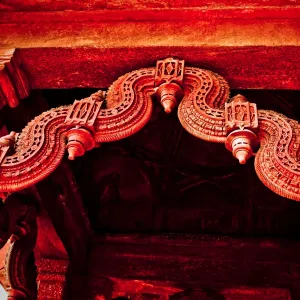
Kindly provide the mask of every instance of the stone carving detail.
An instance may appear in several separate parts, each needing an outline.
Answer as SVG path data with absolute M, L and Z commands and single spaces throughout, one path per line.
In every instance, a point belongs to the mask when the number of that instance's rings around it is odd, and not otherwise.
M 7 154 L 12 148 L 14 146 L 16 134 L 15 132 L 11 132 L 10 134 L 2 137 L 0 137 L 0 164 L 4 158 Z
M 69 108 L 68 114 L 64 122 L 69 125 L 83 126 L 88 127 L 92 129 L 99 112 L 102 104 L 105 99 L 105 92 L 99 91 L 86 98 L 79 101 L 75 100 L 74 104 Z
M 15 49 L 0 49 L 0 109 L 7 104 L 11 107 L 15 107 L 19 105 L 20 99 L 23 99 L 29 96 L 30 88 L 29 82 L 24 71 L 21 67 L 20 59 L 16 53 Z
M 2 278 L 1 283 L 7 291 L 8 297 L 10 299 L 23 299 L 28 298 L 33 299 L 36 292 L 36 272 L 34 264 L 33 249 L 35 244 L 37 232 L 36 225 L 36 208 L 34 204 L 24 200 L 19 196 L 12 196 L 14 197 L 4 205 L 7 205 L 8 217 L 10 223 L 7 234 L 0 244 L 1 250 L 5 256 L 5 263 L 2 269 L 0 267 L 0 279 Z M 6 244 L 3 242 L 8 238 Z
M 229 88 L 227 82 L 219 75 L 207 70 L 184 66 L 184 62 L 171 58 L 158 62 L 156 68 L 140 69 L 124 75 L 114 82 L 105 96 L 101 91 L 81 101 L 76 101 L 72 106 L 53 109 L 42 114 L 29 123 L 17 138 L 13 154 L 3 157 L 0 166 L 0 192 L 13 192 L 27 187 L 41 180 L 50 174 L 59 164 L 65 152 L 66 144 L 65 139 L 68 139 L 67 147 L 70 159 L 83 154 L 94 147 L 99 143 L 118 140 L 133 134 L 143 127 L 149 119 L 152 111 L 152 96 L 156 94 L 166 112 L 170 112 L 178 100 L 183 97 L 178 109 L 178 116 L 182 125 L 188 132 L 197 137 L 211 142 L 226 143 L 226 147 L 243 163 L 254 154 L 260 141 L 260 146 L 255 159 L 255 168 L 259 177 L 265 185 L 278 194 L 294 200 L 300 200 L 300 168 L 299 164 L 300 126 L 297 122 L 272 111 L 257 111 L 255 104 L 247 102 L 245 98 L 240 95 L 229 102 Z
M 155 78 L 155 90 L 158 97 L 162 106 L 163 106 L 166 113 L 170 113 L 174 108 L 177 104 L 178 100 L 182 98 L 183 94 L 183 90 L 182 88 L 183 84 L 184 70 L 184 60 L 178 60 L 171 58 L 166 59 L 157 61 L 156 67 Z
M 276 193 L 287 198 L 300 201 L 300 125 L 297 121 L 293 120 L 273 111 L 268 111 L 258 110 L 257 116 L 258 124 L 258 128 L 256 128 L 255 106 L 250 104 L 248 113 L 241 118 L 246 122 L 242 127 L 242 134 L 240 137 L 243 143 L 247 144 L 246 151 L 239 159 L 242 164 L 248 158 L 252 155 L 252 148 L 255 148 L 258 142 L 256 139 L 256 132 L 260 143 L 260 147 L 255 157 L 255 169 L 261 181 L 269 188 Z M 234 150 L 232 144 L 237 136 L 227 137 L 229 127 L 240 127 L 241 123 L 232 120 L 225 115 L 225 110 L 224 106 L 228 100 L 229 89 L 227 83 L 220 76 L 205 70 L 197 69 L 198 80 L 192 91 L 187 95 L 183 99 L 179 106 L 178 112 L 178 116 L 181 123 L 186 130 L 195 136 L 204 140 L 223 143 L 227 141 L 227 148 Z M 187 69 L 185 74 L 189 73 L 189 69 Z
M 151 116 L 152 108 L 151 96 L 154 92 L 154 68 L 136 70 L 123 76 L 116 81 L 109 90 L 106 98 L 107 108 L 99 110 L 105 96 L 101 91 L 94 94 L 87 99 L 83 99 L 83 107 L 87 109 L 84 113 L 78 111 L 79 102 L 75 101 L 74 106 L 64 106 L 44 112 L 29 123 L 17 137 L 13 155 L 4 157 L 0 165 L 0 191 L 3 197 L 8 193 L 23 189 L 32 185 L 47 177 L 60 163 L 64 155 L 66 147 L 65 139 L 69 138 L 68 150 L 71 159 L 101 142 L 108 142 L 121 139 L 134 133 L 143 127 Z M 77 142 L 83 142 L 82 138 L 88 143 L 80 149 Z M 95 103 L 91 107 L 85 104 Z M 76 134 L 81 136 L 76 139 Z
M 280 195 L 291 199 L 300 201 L 300 125 L 297 121 L 293 120 L 273 111 L 259 110 L 258 116 L 260 129 L 259 132 L 260 148 L 256 154 L 255 163 L 255 169 L 258 176 L 263 183 L 269 188 Z
M 75 128 L 70 129 L 66 134 L 68 143 L 66 147 L 69 154 L 69 159 L 74 160 L 78 156 L 82 156 L 86 151 L 90 150 L 95 147 L 96 143 L 92 134 L 94 131 L 94 124 L 104 100 L 105 100 L 105 92 L 99 91 L 87 98 L 80 100 L 82 101 L 75 100 L 74 104 L 70 108 L 67 116 L 65 122 L 68 125 L 75 125 Z
M 248 102 L 246 98 L 240 95 L 236 95 L 238 96 L 233 97 L 231 103 L 225 103 L 225 124 L 227 131 L 228 135 L 225 143 L 226 148 L 233 153 L 233 156 L 238 159 L 241 164 L 245 164 L 250 157 L 254 155 L 254 150 L 258 145 L 258 138 L 254 132 L 258 129 L 258 120 L 256 104 Z

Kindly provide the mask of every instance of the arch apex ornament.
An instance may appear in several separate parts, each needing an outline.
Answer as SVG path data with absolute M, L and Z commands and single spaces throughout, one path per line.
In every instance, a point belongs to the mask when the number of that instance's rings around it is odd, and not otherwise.
M 229 99 L 229 87 L 225 79 L 219 75 L 208 70 L 186 66 L 183 60 L 168 58 L 157 61 L 156 68 L 143 68 L 123 75 L 112 84 L 107 93 L 99 91 L 84 99 L 75 101 L 73 105 L 61 107 L 44 112 L 29 123 L 20 134 L 13 134 L 0 139 L 0 194 L 5 195 L 33 185 L 49 175 L 60 163 L 67 148 L 71 160 L 102 143 L 120 140 L 137 132 L 149 121 L 152 111 L 152 96 L 156 96 L 166 113 L 170 113 L 180 100 L 178 108 L 178 118 L 183 127 L 191 134 L 198 138 L 212 142 L 223 143 L 243 165 L 251 156 L 255 156 L 255 169 L 261 181 L 274 192 L 289 199 L 300 201 L 300 126 L 298 122 L 273 111 L 258 110 L 255 103 L 249 103 L 242 94 Z
M 166 113 L 171 113 L 177 105 L 178 101 L 182 99 L 183 95 L 183 90 L 184 66 L 184 61 L 171 58 L 168 58 L 164 60 L 158 60 L 156 65 L 155 78 L 154 77 L 155 85 L 155 91 L 158 98 Z

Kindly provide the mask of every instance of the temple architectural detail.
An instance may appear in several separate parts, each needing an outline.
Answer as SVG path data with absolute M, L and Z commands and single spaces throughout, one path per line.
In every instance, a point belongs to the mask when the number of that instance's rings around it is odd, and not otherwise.
M 11 199 L 9 205 L 7 212 L 10 225 L 6 234 L 1 232 L 0 233 L 0 256 L 5 257 L 4 266 L 0 265 L 0 282 L 5 288 L 9 299 L 34 299 L 36 296 L 36 268 L 34 262 L 33 250 L 36 244 L 37 232 L 37 226 L 36 222 L 37 212 L 35 205 L 25 200 L 19 195 Z M 2 219 L 5 216 L 1 215 Z
M 140 69 L 124 75 L 113 83 L 106 94 L 100 91 L 80 101 L 76 100 L 73 105 L 61 107 L 44 112 L 29 123 L 16 138 L 14 153 L 8 154 L 10 142 L 15 134 L 2 138 L 0 153 L 1 162 L 0 171 L 0 192 L 6 194 L 29 187 L 45 178 L 58 167 L 67 148 L 71 160 L 102 143 L 119 140 L 134 134 L 146 124 L 151 116 L 153 98 L 155 94 L 167 113 L 171 112 L 181 99 L 178 109 L 178 117 L 183 127 L 192 135 L 210 142 L 224 143 L 242 165 L 252 156 L 255 156 L 255 169 L 261 181 L 275 193 L 293 200 L 300 201 L 300 126 L 298 122 L 273 111 L 257 110 L 256 105 L 248 102 L 246 98 L 240 95 L 230 99 L 228 83 L 221 76 L 208 70 L 185 66 L 184 61 L 171 58 L 158 62 L 156 68 Z
M 24 71 L 21 66 L 21 60 L 17 54 L 15 49 L 0 49 L 0 108 L 5 105 L 7 105 L 11 107 L 15 107 L 19 105 L 21 99 L 28 97 L 30 92 L 30 84 L 25 72 Z
M 178 103 L 178 102 L 183 96 L 183 88 L 184 66 L 184 61 L 171 58 L 166 59 L 157 61 L 155 76 L 155 90 L 159 100 L 161 104 L 164 108 L 165 112 L 170 113 Z

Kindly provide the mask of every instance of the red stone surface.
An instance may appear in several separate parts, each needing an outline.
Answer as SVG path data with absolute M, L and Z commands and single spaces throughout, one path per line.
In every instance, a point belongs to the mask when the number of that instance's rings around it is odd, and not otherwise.
M 125 48 L 121 47 L 101 49 L 89 48 L 32 48 L 19 50 L 23 63 L 24 68 L 30 79 L 32 87 L 36 89 L 63 88 L 106 88 L 121 75 L 138 68 L 155 65 L 156 59 L 164 58 L 166 54 L 176 57 L 185 58 L 187 64 L 209 69 L 218 73 L 227 79 L 232 89 L 300 89 L 300 77 L 298 65 L 300 57 L 298 47 L 291 46 L 277 47 L 206 47 L 200 48 L 194 47 L 156 46 L 154 47 L 135 47 Z M 251 56 L 255 60 L 247 60 Z M 284 55 L 284 59 L 277 58 Z M 122 57 L 122 63 L 118 60 Z
M 3 11 L 0 15 L 0 48 L 18 48 L 24 69 L 28 75 L 34 88 L 106 87 L 121 75 L 135 69 L 145 66 L 153 65 L 157 59 L 162 59 L 168 56 L 180 57 L 193 65 L 211 69 L 226 77 L 233 88 L 300 89 L 299 72 L 300 19 L 300 7 L 290 1 L 284 1 L 280 7 L 277 3 L 265 2 L 265 6 L 259 6 L 257 1 L 249 1 L 247 6 L 239 1 L 231 2 L 210 1 L 206 3 L 184 1 L 179 3 L 167 2 L 163 3 L 138 1 L 95 2 L 87 4 L 76 2 L 46 1 L 27 1 L 14 4 L 6 3 L 2 5 Z M 21 11 L 34 11 L 35 13 Z
M 275 0 L 277 1 L 267 0 L 262 3 L 260 0 L 248 0 L 244 1 L 238 0 L 207 0 L 203 1 L 199 0 L 194 0 L 190 1 L 184 0 L 164 0 L 160 1 L 154 0 L 147 1 L 147 0 L 132 1 L 118 0 L 97 0 L 90 2 L 84 2 L 77 0 L 73 1 L 69 0 L 65 1 L 49 0 L 40 1 L 36 0 L 25 0 L 27 1 L 17 0 L 12 2 L 8 0 L 3 0 L 0 6 L 2 11 L 36 11 L 43 10 L 47 11 L 62 10 L 85 10 L 108 9 L 142 8 L 178 8 L 187 7 L 191 8 L 204 7 L 211 7 L 215 8 L 227 6 L 235 7 L 249 7 L 253 8 L 261 6 L 270 7 L 288 5 L 297 7 L 298 3 L 292 0 Z
M 197 290 L 204 299 L 249 300 L 290 300 L 290 294 L 289 289 L 297 287 L 299 276 L 297 269 L 298 262 L 290 258 L 300 245 L 277 240 L 235 239 L 224 237 L 183 235 L 179 236 L 167 234 L 163 236 L 128 235 L 99 237 L 92 249 L 89 273 L 90 278 L 89 282 L 91 295 L 106 296 L 113 292 L 120 295 L 127 296 L 137 294 L 164 295 L 173 295 L 183 291 L 192 298 L 173 298 L 177 299 L 203 299 L 192 290 Z M 280 285 L 282 289 L 261 287 L 264 285 L 271 287 Z M 292 276 L 285 272 L 290 269 L 295 271 Z
M 16 48 L 21 70 L 25 72 L 33 89 L 106 88 L 121 75 L 136 69 L 155 65 L 155 61 L 170 56 L 185 59 L 188 64 L 212 70 L 224 76 L 234 89 L 300 89 L 300 9 L 298 1 L 220 0 L 174 0 L 127 1 L 123 0 L 68 1 L 46 0 L 3 0 L 0 4 L 0 48 Z M 40 203 L 46 207 L 49 217 L 38 220 L 39 232 L 38 242 L 40 259 L 36 256 L 40 299 L 61 299 L 66 289 L 81 288 L 75 279 L 66 283 L 67 261 L 64 246 L 70 256 L 74 273 L 82 275 L 81 285 L 88 277 L 84 271 L 91 230 L 84 211 L 84 204 L 88 207 L 94 228 L 99 231 L 152 232 L 171 231 L 203 233 L 216 232 L 221 234 L 286 236 L 297 237 L 300 228 L 298 214 L 300 206 L 271 193 L 254 179 L 251 167 L 240 170 L 222 148 L 208 145 L 183 132 L 171 114 L 166 117 L 157 105 L 152 119 L 145 130 L 120 143 L 112 143 L 89 154 L 87 158 L 72 164 L 76 177 L 80 182 L 78 187 L 70 171 L 63 167 L 37 187 Z M 127 237 L 100 237 L 91 248 L 89 293 L 95 298 L 103 300 L 107 292 L 110 297 L 125 296 L 134 299 L 167 299 L 170 294 L 176 299 L 277 300 L 300 299 L 299 248 L 298 242 L 282 240 L 206 237 L 189 235 L 181 238 L 148 236 L 144 238 Z M 7 134 L 5 126 L 23 128 L 39 108 L 26 99 L 27 103 L 13 110 L 3 108 L 0 133 Z M 299 112 L 282 96 L 272 97 L 268 93 L 258 97 L 262 106 L 266 98 L 272 102 L 271 108 L 295 118 Z M 64 95 L 60 94 L 58 98 L 53 97 L 48 102 L 50 107 L 65 103 Z M 74 298 L 87 299 L 78 292 Z M 84 190 L 83 202 L 79 189 Z

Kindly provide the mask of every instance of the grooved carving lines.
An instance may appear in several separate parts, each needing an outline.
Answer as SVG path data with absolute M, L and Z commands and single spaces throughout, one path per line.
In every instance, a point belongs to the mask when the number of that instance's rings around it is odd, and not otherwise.
M 66 143 L 65 138 L 67 131 L 73 127 L 65 121 L 71 105 L 67 107 L 61 107 L 45 112 L 31 121 L 17 137 L 14 154 L 4 157 L 0 167 L 0 192 L 13 192 L 27 187 L 34 184 L 49 175 L 59 164 L 64 154 Z M 300 126 L 298 122 L 273 111 L 258 110 L 258 135 L 260 146 L 255 158 L 255 169 L 260 179 L 266 186 L 279 195 L 295 200 L 300 201 L 300 164 L 299 160 L 300 146 Z M 114 82 L 109 89 L 106 99 L 107 108 L 99 110 L 98 114 L 94 121 L 92 134 L 96 143 L 109 142 L 121 139 L 133 134 L 142 128 L 150 118 L 152 110 L 152 101 L 151 96 L 155 94 L 154 85 L 155 68 L 144 68 L 124 75 Z M 183 82 L 184 96 L 178 108 L 178 117 L 183 127 L 194 136 L 212 142 L 225 143 L 227 132 L 225 125 L 225 102 L 229 101 L 229 88 L 227 82 L 220 76 L 210 71 L 193 67 L 185 67 Z M 88 128 L 88 124 L 80 124 L 80 126 Z M 78 105 L 77 101 L 72 105 Z

